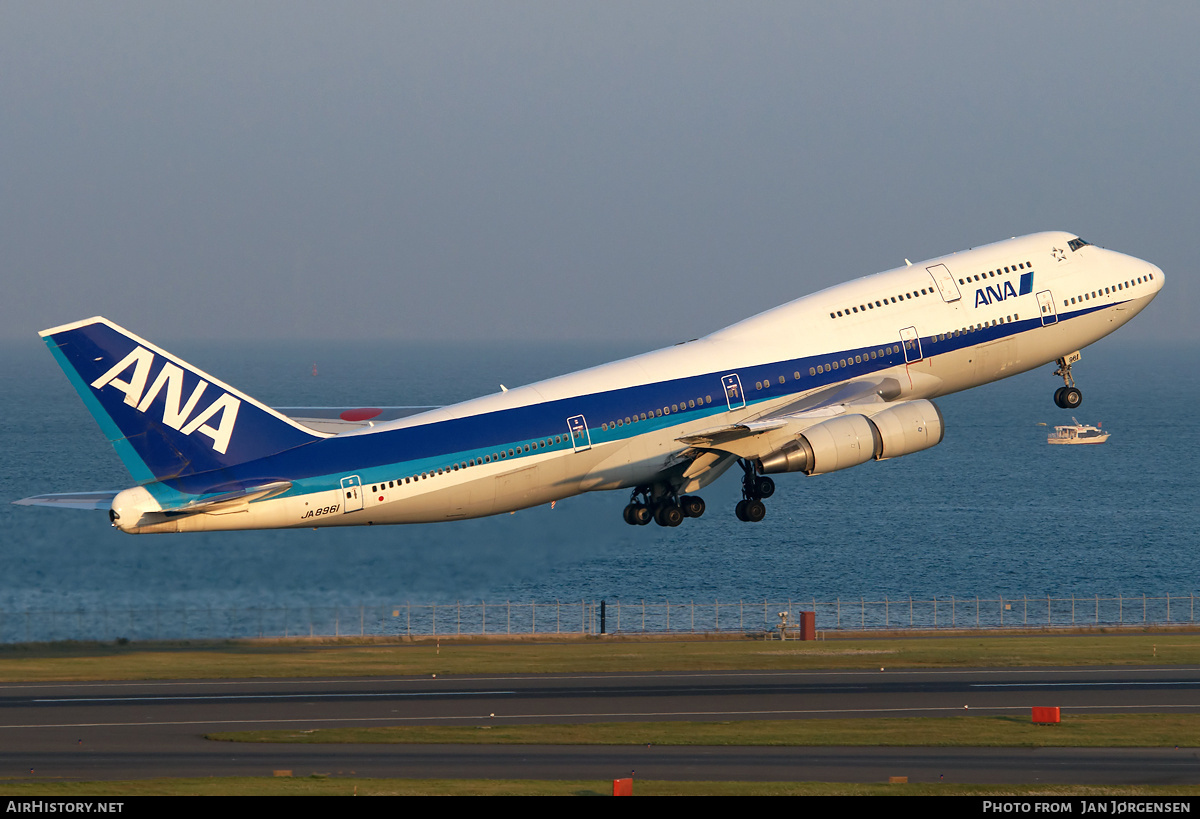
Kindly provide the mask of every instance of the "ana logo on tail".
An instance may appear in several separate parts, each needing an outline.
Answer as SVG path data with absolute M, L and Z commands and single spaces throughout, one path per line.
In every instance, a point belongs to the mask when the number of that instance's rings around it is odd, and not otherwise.
M 90 384 L 97 391 L 109 385 L 125 394 L 124 403 L 144 414 L 165 389 L 162 420 L 165 425 L 188 435 L 198 432 L 212 439 L 214 450 L 222 454 L 226 452 L 234 429 L 241 401 L 225 392 L 204 409 L 193 415 L 202 396 L 209 384 L 201 379 L 184 403 L 183 396 L 185 374 L 183 369 L 166 360 L 147 390 L 156 357 L 149 349 L 139 346 Z M 216 427 L 207 423 L 219 414 L 220 420 Z M 119 380 L 132 368 L 127 380 Z

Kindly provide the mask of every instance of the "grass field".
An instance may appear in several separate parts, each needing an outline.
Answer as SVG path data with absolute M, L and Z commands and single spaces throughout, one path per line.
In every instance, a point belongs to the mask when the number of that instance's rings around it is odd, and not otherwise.
M 0 781 L 0 796 L 66 800 L 85 796 L 117 799 L 144 796 L 606 796 L 612 793 L 612 781 L 483 780 L 457 779 L 413 780 L 312 777 L 244 778 L 240 777 L 98 782 L 21 783 Z M 1200 786 L 1117 786 L 906 784 L 873 784 L 793 782 L 765 782 L 659 781 L 638 779 L 633 783 L 634 796 L 856 796 L 1081 797 L 1124 799 L 1136 797 L 1200 798 Z
M 304 678 L 714 670 L 900 669 L 1125 665 L 1200 665 L 1200 634 L 1178 631 L 1142 630 L 1090 634 L 1068 633 L 871 636 L 810 643 L 719 639 L 639 640 L 589 637 L 487 643 L 476 640 L 387 643 L 346 640 L 147 644 L 65 644 L 0 646 L 0 682 L 156 679 Z M 824 745 L 1164 747 L 1200 745 L 1200 716 L 1157 714 L 1068 716 L 1060 726 L 1032 726 L 1027 717 L 974 717 L 848 720 L 642 723 L 565 726 L 420 727 L 220 734 L 212 738 L 243 741 L 759 745 Z M 178 795 L 608 795 L 612 782 L 558 781 L 392 780 L 310 777 L 278 777 L 96 782 L 0 781 L 0 794 L 15 797 Z M 1111 787 L 702 782 L 635 782 L 637 795 L 839 795 L 1080 796 L 1107 797 L 1200 796 L 1200 787 Z
M 214 643 L 16 645 L 0 647 L 0 682 L 125 679 L 222 679 L 275 677 L 343 677 L 404 675 L 732 670 L 1027 667 L 1113 665 L 1200 665 L 1200 633 L 1146 630 L 1116 633 L 871 637 L 813 642 L 713 639 L 644 640 L 591 637 L 550 641 L 525 640 L 490 643 L 466 640 L 415 643 L 340 641 L 246 641 Z

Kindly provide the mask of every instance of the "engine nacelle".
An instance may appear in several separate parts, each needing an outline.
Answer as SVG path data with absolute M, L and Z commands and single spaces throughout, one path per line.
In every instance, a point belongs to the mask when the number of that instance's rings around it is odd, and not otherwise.
M 757 470 L 763 474 L 800 471 L 810 475 L 828 473 L 860 464 L 875 458 L 882 445 L 875 427 L 866 416 L 855 414 L 836 417 L 807 429 L 791 443 L 759 461 Z
M 800 471 L 810 475 L 828 473 L 860 464 L 873 459 L 879 460 L 896 457 L 929 448 L 940 442 L 945 434 L 942 414 L 931 401 L 920 399 L 902 403 L 868 417 L 861 414 L 843 415 L 810 427 L 790 443 L 758 461 L 758 473 L 765 474 Z
M 874 415 L 870 419 L 879 432 L 882 443 L 882 450 L 876 457 L 880 460 L 897 457 L 930 448 L 944 440 L 944 421 L 939 409 L 929 400 L 919 399 L 902 403 Z

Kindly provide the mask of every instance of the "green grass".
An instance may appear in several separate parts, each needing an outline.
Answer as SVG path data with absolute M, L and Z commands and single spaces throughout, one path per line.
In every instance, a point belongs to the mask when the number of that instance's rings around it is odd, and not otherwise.
M 1032 725 L 1029 716 L 969 716 L 945 718 L 892 718 L 613 723 L 466 726 L 415 726 L 226 732 L 207 734 L 213 740 L 271 743 L 474 744 L 728 746 L 1111 747 L 1186 747 L 1200 745 L 1200 715 L 1194 714 L 1070 715 L 1057 725 Z
M 98 782 L 0 781 L 0 795 L 21 798 L 47 798 L 110 797 L 117 801 L 124 797 L 165 795 L 292 796 L 414 796 L 424 795 L 611 796 L 611 780 L 461 780 L 443 779 L 415 780 L 312 777 L 293 778 L 287 777 L 266 778 L 232 777 Z M 1200 797 L 1200 786 L 979 785 L 942 783 L 876 784 L 794 782 L 694 782 L 635 780 L 633 787 L 634 796 L 781 796 L 1044 796 L 1127 797 L 1142 796 Z
M 719 639 L 635 639 L 562 636 L 557 642 L 456 640 L 396 644 L 354 640 L 131 644 L 59 644 L 0 646 L 0 682 L 146 679 L 319 678 L 347 677 L 715 670 L 887 669 L 1123 665 L 1200 665 L 1200 634 L 1146 630 L 1091 634 L 1008 634 L 843 638 L 814 643 Z M 1200 734 L 1200 725 L 1192 715 L 1070 716 L 1059 726 L 1032 726 L 1026 717 L 964 717 L 947 718 L 664 723 L 375 729 L 358 732 L 273 732 L 258 741 L 494 742 L 746 745 L 1044 745 L 1184 747 Z M 74 782 L 12 779 L 0 782 L 0 793 L 8 796 L 267 795 L 609 795 L 610 781 L 389 780 L 330 777 L 170 779 L 127 782 Z M 676 782 L 636 781 L 636 795 L 748 795 L 1185 796 L 1200 797 L 1200 787 L 1017 785 Z
M 811 643 L 752 640 L 569 638 L 553 643 L 522 641 L 491 643 L 460 641 L 389 644 L 338 641 L 315 644 L 288 641 L 155 644 L 67 644 L 0 646 L 0 682 L 67 680 L 384 676 L 450 674 L 622 672 L 753 669 L 766 670 L 1125 665 L 1200 665 L 1200 634 L 1152 631 L 1116 634 L 1058 634 L 840 639 Z

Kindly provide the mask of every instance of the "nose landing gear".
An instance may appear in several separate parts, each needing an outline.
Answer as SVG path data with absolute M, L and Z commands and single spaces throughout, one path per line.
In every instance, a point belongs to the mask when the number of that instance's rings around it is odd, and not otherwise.
M 1062 377 L 1064 381 L 1064 386 L 1055 391 L 1054 401 L 1057 406 L 1064 409 L 1074 409 L 1082 404 L 1082 393 L 1075 385 L 1071 372 L 1071 365 L 1080 361 L 1081 354 L 1077 351 L 1056 360 L 1059 367 L 1053 374 Z

